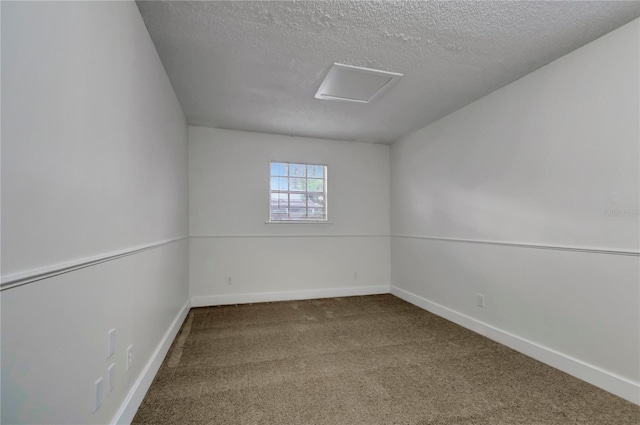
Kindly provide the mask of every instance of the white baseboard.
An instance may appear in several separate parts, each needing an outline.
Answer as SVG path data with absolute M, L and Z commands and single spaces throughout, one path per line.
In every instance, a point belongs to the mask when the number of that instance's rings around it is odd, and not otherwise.
M 312 299 L 367 295 L 382 294 L 389 293 L 389 285 L 380 285 L 378 286 L 364 286 L 340 288 L 329 288 L 305 290 L 269 292 L 238 294 L 196 296 L 192 297 L 191 302 L 191 307 L 197 307 L 253 303 L 262 302 L 282 301 Z
M 110 424 L 124 424 L 129 425 L 133 419 L 168 351 L 187 315 L 190 309 L 190 302 L 187 301 L 176 317 L 163 337 L 131 389 Z
M 417 295 L 394 286 L 390 286 L 390 291 L 393 295 L 444 318 L 489 338 L 499 343 L 598 387 L 640 406 L 640 385 L 629 380 L 611 373 L 549 348 L 507 332 Z

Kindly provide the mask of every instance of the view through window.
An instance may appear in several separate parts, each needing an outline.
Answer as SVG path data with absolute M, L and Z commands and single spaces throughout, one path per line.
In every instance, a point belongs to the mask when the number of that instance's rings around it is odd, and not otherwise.
M 280 162 L 270 162 L 270 222 L 327 222 L 327 169 L 326 165 Z

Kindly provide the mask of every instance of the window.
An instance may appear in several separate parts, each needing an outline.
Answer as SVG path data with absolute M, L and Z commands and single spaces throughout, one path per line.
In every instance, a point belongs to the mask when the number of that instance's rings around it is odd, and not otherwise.
M 327 169 L 326 165 L 280 162 L 270 162 L 270 222 L 327 222 Z

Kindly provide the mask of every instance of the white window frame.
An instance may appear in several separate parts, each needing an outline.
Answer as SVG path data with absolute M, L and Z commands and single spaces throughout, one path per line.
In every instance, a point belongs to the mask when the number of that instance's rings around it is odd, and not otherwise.
M 269 174 L 268 185 L 268 219 L 267 223 L 276 224 L 328 224 L 328 201 L 327 203 L 328 193 L 327 185 L 328 179 L 328 166 L 324 164 L 311 163 L 302 161 L 293 161 L 271 160 L 268 165 Z M 324 201 L 324 213 L 323 218 L 297 219 L 272 219 L 271 197 L 272 193 L 303 194 L 305 195 L 322 193 Z M 319 166 L 323 167 L 323 192 L 309 192 L 305 184 L 305 191 L 292 191 L 289 183 L 286 190 L 279 190 L 273 191 L 271 185 L 272 174 L 271 173 L 272 164 L 286 164 L 287 168 L 292 164 L 308 166 Z M 297 178 L 302 178 L 306 179 L 313 178 L 308 176 L 300 177 L 287 175 L 286 179 Z M 289 215 L 290 216 L 291 200 L 287 200 Z M 305 196 L 306 200 L 306 204 L 305 208 L 308 209 L 309 196 Z M 281 178 L 286 176 L 277 176 Z

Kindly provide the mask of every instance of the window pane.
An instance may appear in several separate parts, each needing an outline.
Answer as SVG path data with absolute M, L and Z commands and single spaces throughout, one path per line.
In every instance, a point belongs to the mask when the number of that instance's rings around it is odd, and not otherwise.
M 289 188 L 289 179 L 285 177 L 271 177 L 271 190 L 288 190 Z
M 283 163 L 277 163 L 273 162 L 272 164 L 271 162 L 271 176 L 286 176 L 289 174 L 287 173 L 288 169 L 287 164 Z
M 290 190 L 295 191 L 305 191 L 306 189 L 306 179 L 304 178 L 290 178 L 290 186 L 291 184 Z
M 323 192 L 324 179 L 308 179 L 307 182 L 307 190 L 310 192 Z
M 279 194 L 277 193 L 271 193 L 270 196 L 271 203 L 272 205 L 275 201 L 277 203 L 278 198 Z
M 279 210 L 276 212 L 272 211 L 271 218 L 271 220 L 276 221 L 288 220 L 288 213 L 286 209 L 284 210 Z
M 289 164 L 289 168 L 290 176 L 301 177 L 305 177 L 306 175 L 306 165 L 304 164 Z
M 290 214 L 292 219 L 296 219 L 305 218 L 306 216 L 306 208 L 291 208 L 290 210 Z
M 311 207 L 324 207 L 324 197 L 322 194 L 314 193 L 310 193 L 306 196 L 308 196 L 308 206 Z
M 324 166 L 318 165 L 307 165 L 307 177 L 316 177 L 323 178 L 324 176 Z
M 289 178 L 285 177 L 281 177 L 279 180 L 279 190 L 290 190 L 289 185 Z
M 270 220 L 286 220 L 288 216 L 288 193 L 270 193 Z
M 272 177 L 271 180 L 271 190 L 274 191 L 278 190 L 281 191 L 287 191 L 288 189 L 288 178 L 286 177 Z
M 324 209 L 322 208 L 309 208 L 308 211 L 308 216 L 309 218 L 318 219 L 323 219 L 324 217 Z
M 287 208 L 288 206 L 288 194 L 286 193 L 271 193 L 271 208 Z
M 304 164 L 281 162 L 270 162 L 270 221 L 326 221 L 327 215 L 325 200 L 326 194 L 326 166 L 314 164 Z
M 304 194 L 299 194 L 293 193 L 289 195 L 290 197 L 290 206 L 293 207 L 306 207 L 306 195 Z

